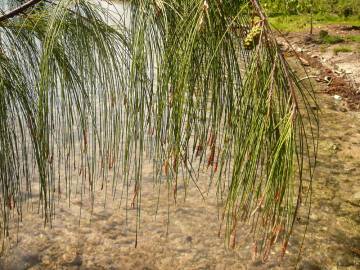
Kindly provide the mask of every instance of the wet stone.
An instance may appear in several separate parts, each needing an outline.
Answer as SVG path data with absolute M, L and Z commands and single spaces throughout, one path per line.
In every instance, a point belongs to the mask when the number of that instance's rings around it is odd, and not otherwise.
M 350 174 L 354 172 L 356 172 L 357 169 L 355 168 L 347 168 L 349 169 L 345 169 L 344 172 L 346 174 Z M 360 193 L 359 191 L 359 195 L 360 197 Z
M 40 262 L 39 255 L 34 253 L 27 253 L 22 257 L 22 261 L 23 261 L 29 265 L 34 265 Z
M 311 106 L 311 109 L 314 111 L 318 111 L 320 108 L 318 106 L 314 105 L 315 106 Z
M 342 106 L 339 108 L 339 111 L 343 112 L 347 112 L 348 110 L 346 107 Z
M 354 259 L 353 257 L 349 255 L 346 255 L 342 257 L 337 261 L 337 265 L 342 267 L 346 267 L 353 266 L 354 264 Z
M 297 269 L 300 270 L 326 270 L 324 269 L 317 264 L 313 262 L 309 261 L 304 261 L 300 263 Z
M 187 236 L 186 238 L 186 242 L 187 242 L 191 243 L 192 241 L 192 237 L 191 236 Z
M 68 264 L 71 266 L 81 266 L 83 262 L 82 257 L 81 255 L 77 254 L 73 261 L 72 261 Z
M 256 260 L 251 263 L 251 266 L 255 267 L 259 267 L 259 266 L 263 265 L 263 262 L 259 259 Z
M 310 219 L 313 221 L 319 221 L 320 220 L 319 216 L 313 213 L 310 215 Z
M 309 223 L 309 219 L 306 217 L 297 217 L 297 219 L 296 219 L 299 225 L 308 225 Z
M 40 263 L 41 262 L 38 254 L 30 253 L 26 253 L 21 256 L 17 257 L 15 253 L 15 255 L 11 260 L 1 261 L 0 264 L 0 269 L 13 270 L 23 270 L 28 269 Z
M 356 201 L 360 201 L 360 191 L 356 193 L 352 196 L 352 200 Z

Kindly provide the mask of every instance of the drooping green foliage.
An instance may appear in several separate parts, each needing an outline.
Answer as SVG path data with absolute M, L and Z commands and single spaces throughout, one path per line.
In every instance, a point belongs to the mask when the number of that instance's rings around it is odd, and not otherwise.
M 37 192 L 45 222 L 51 222 L 58 197 L 63 194 L 70 198 L 73 189 L 71 173 L 75 170 L 80 172 L 81 190 L 88 189 L 91 194 L 108 183 L 109 172 L 112 172 L 112 192 L 122 192 L 126 204 L 137 209 L 137 227 L 140 223 L 143 178 L 142 173 L 144 163 L 153 162 L 155 185 L 166 184 L 176 200 L 179 182 L 183 181 L 185 188 L 198 188 L 200 192 L 208 187 L 197 186 L 200 173 L 205 168 L 209 174 L 209 184 L 217 187 L 219 199 L 224 201 L 222 220 L 228 240 L 241 222 L 250 223 L 255 240 L 262 240 L 258 248 L 266 255 L 276 240 L 282 241 L 285 249 L 291 234 L 303 191 L 303 168 L 308 167 L 308 180 L 312 178 L 316 150 L 317 116 L 311 109 L 314 99 L 313 92 L 299 82 L 284 58 L 257 1 L 137 0 L 122 5 L 121 13 L 112 4 L 105 8 L 91 1 L 81 0 L 60 0 L 37 6 L 5 21 L 0 25 L 0 164 L 2 232 L 7 234 L 10 217 L 15 210 L 21 217 L 22 205 Z

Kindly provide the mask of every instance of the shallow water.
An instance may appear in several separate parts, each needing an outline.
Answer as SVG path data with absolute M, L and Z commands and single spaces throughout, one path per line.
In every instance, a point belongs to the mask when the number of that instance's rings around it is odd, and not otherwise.
M 309 223 L 304 212 L 300 214 L 284 260 L 279 259 L 279 247 L 275 248 L 268 262 L 264 263 L 259 259 L 252 259 L 252 243 L 245 228 L 238 233 L 238 243 L 235 249 L 226 248 L 223 237 L 218 237 L 219 223 L 215 190 L 210 190 L 205 202 L 193 186 L 189 188 L 186 201 L 180 196 L 175 206 L 171 198 L 168 204 L 168 193 L 165 184 L 160 192 L 160 207 L 156 216 L 157 196 L 151 183 L 151 168 L 145 166 L 143 173 L 144 179 L 143 197 L 141 215 L 141 226 L 138 235 L 138 247 L 135 248 L 135 220 L 136 210 L 119 204 L 119 196 L 113 201 L 107 198 L 107 204 L 104 208 L 104 192 L 98 189 L 92 216 L 90 201 L 86 197 L 81 204 L 79 196 L 72 197 L 70 205 L 64 198 L 59 201 L 56 210 L 56 216 L 52 224 L 52 228 L 44 227 L 41 217 L 36 213 L 37 205 L 25 212 L 17 235 L 14 223 L 6 251 L 0 261 L 0 269 L 10 270 L 15 269 L 294 269 L 303 237 L 304 228 L 308 229 L 298 269 L 344 269 L 351 270 L 360 269 L 360 112 L 342 112 L 341 105 L 330 96 L 319 94 L 320 116 L 321 121 L 318 164 L 313 185 L 312 210 Z M 207 181 L 206 177 L 201 177 L 200 181 Z M 315 86 L 321 91 L 321 84 Z M 179 187 L 179 197 L 182 192 Z M 80 204 L 82 207 L 80 219 Z M 168 220 L 168 206 L 170 216 Z

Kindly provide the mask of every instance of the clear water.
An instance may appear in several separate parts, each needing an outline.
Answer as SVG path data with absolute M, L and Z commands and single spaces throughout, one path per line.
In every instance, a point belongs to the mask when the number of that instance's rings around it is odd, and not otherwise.
M 280 261 L 279 250 L 275 248 L 268 262 L 252 258 L 252 246 L 245 228 L 238 233 L 239 242 L 234 250 L 226 248 L 222 237 L 218 237 L 219 224 L 214 191 L 210 192 L 206 200 L 202 200 L 195 188 L 191 188 L 184 203 L 180 197 L 176 206 L 170 199 L 170 220 L 168 220 L 168 195 L 165 185 L 161 191 L 159 211 L 155 217 L 157 198 L 150 184 L 144 186 L 141 219 L 141 226 L 138 238 L 138 247 L 135 249 L 135 209 L 125 210 L 124 204 L 120 207 L 118 197 L 114 202 L 108 199 L 106 207 L 104 207 L 104 192 L 99 190 L 96 198 L 93 215 L 91 217 L 89 200 L 84 198 L 82 206 L 82 215 L 79 225 L 80 198 L 73 198 L 69 204 L 63 199 L 58 203 L 56 217 L 51 228 L 43 226 L 43 222 L 36 213 L 37 205 L 34 205 L 34 211 L 27 211 L 17 233 L 15 224 L 6 251 L 1 260 L 1 269 L 229 269 L 293 269 L 296 262 L 299 248 L 302 242 L 304 230 L 308 224 L 308 229 L 300 263 L 300 269 L 343 269 L 354 270 L 360 268 L 360 112 L 340 112 L 341 104 L 337 104 L 331 96 L 319 95 L 321 126 L 318 165 L 314 181 L 312 207 L 309 225 L 302 213 L 299 218 L 285 258 Z M 144 167 L 144 181 L 151 178 L 151 167 Z M 128 213 L 128 224 L 126 224 L 126 213 Z

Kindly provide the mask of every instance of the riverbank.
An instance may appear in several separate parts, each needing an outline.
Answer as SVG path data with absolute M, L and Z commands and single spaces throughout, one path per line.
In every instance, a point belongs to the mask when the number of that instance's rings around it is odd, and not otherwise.
M 315 69 L 311 76 L 324 86 L 322 91 L 334 97 L 343 104 L 342 110 L 360 110 L 360 27 L 349 25 L 326 25 L 328 26 L 315 27 L 313 35 L 311 35 L 307 32 L 290 32 L 278 38 L 284 53 L 291 54 L 295 51 L 305 68 L 311 67 Z

